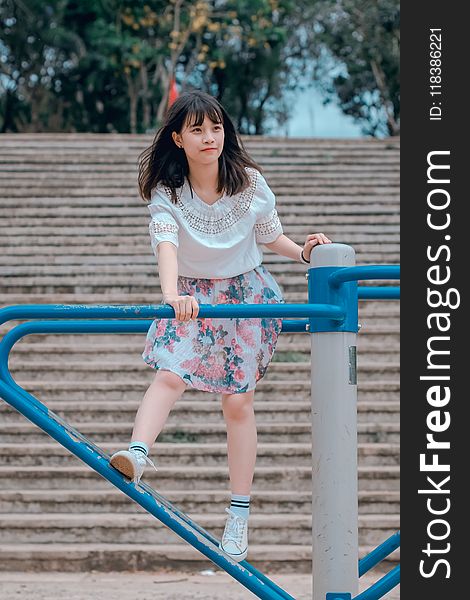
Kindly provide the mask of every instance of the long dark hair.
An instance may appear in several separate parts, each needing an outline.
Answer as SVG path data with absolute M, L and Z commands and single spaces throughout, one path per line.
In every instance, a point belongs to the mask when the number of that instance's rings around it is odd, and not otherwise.
M 227 195 L 235 195 L 250 186 L 250 179 L 244 167 L 250 167 L 261 171 L 261 169 L 248 155 L 227 112 L 215 98 L 199 89 L 181 94 L 169 108 L 163 124 L 156 134 L 152 145 L 139 155 L 139 171 L 138 182 L 140 195 L 144 201 L 150 201 L 152 191 L 160 181 L 171 190 L 172 202 L 177 202 L 176 189 L 182 186 L 189 171 L 189 167 L 184 150 L 177 147 L 172 138 L 172 131 L 180 133 L 186 122 L 201 126 L 206 115 L 213 123 L 221 123 L 224 128 L 224 148 L 218 160 L 219 165 L 217 193 L 222 193 L 223 189 Z

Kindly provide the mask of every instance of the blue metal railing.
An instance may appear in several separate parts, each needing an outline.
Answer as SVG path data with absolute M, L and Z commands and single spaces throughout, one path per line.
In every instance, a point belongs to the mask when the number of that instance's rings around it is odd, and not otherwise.
M 27 335 L 41 333 L 146 333 L 152 321 L 148 318 L 174 318 L 174 309 L 167 306 L 140 305 L 98 306 L 75 305 L 25 305 L 0 308 L 0 325 L 13 320 L 29 320 L 7 331 L 0 343 L 0 395 L 17 410 L 133 500 L 137 502 L 218 566 L 222 568 L 260 598 L 274 600 L 295 600 L 293 597 L 247 562 L 236 563 L 218 547 L 218 540 L 148 485 L 142 482 L 136 486 L 109 465 L 109 456 L 92 442 L 50 410 L 40 401 L 17 384 L 11 375 L 8 366 L 10 352 L 17 341 Z M 282 331 L 307 331 L 311 317 L 331 320 L 340 324 L 347 317 L 345 307 L 327 303 L 309 304 L 282 304 L 226 305 L 200 305 L 198 318 L 215 317 L 223 318 L 254 317 L 283 318 Z M 340 288 L 343 283 L 360 279 L 399 279 L 399 267 L 392 265 L 380 266 L 354 267 L 339 268 L 329 276 L 328 283 L 332 288 Z M 371 600 L 381 597 L 399 583 L 399 565 L 363 593 L 356 596 L 354 600 Z M 366 572 L 399 546 L 399 534 L 395 534 L 358 563 L 359 574 Z M 357 295 L 358 299 L 385 299 L 399 297 L 399 287 L 359 287 Z M 335 600 L 349 595 L 327 593 L 327 600 Z M 31 319 L 52 319 L 47 321 L 28 321 Z

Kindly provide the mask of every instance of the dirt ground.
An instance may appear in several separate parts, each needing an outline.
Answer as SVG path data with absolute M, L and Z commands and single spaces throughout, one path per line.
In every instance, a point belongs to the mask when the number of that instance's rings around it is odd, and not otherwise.
M 208 569 L 195 574 L 177 572 L 173 573 L 62 573 L 0 573 L 0 600 L 13 600 L 23 598 L 30 600 L 103 600 L 249 600 L 257 597 L 225 573 Z M 267 575 L 297 600 L 312 600 L 312 583 L 310 575 Z M 360 580 L 360 591 L 368 587 L 382 575 L 378 573 L 374 575 L 365 575 Z M 399 585 L 385 596 L 386 600 L 399 600 Z

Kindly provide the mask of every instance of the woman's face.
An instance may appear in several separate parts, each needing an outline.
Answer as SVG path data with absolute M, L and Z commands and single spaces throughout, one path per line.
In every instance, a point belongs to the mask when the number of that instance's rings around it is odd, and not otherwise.
M 180 133 L 172 132 L 173 139 L 178 146 L 183 148 L 189 163 L 209 164 L 215 161 L 217 161 L 223 150 L 224 142 L 224 131 L 222 123 L 215 123 L 205 116 L 204 121 L 201 126 L 185 123 Z

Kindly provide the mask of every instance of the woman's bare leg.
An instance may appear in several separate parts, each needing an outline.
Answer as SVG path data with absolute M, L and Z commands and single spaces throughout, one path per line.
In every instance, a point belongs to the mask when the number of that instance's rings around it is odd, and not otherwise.
M 232 494 L 243 495 L 250 495 L 254 473 L 257 450 L 257 433 L 254 409 L 254 389 L 248 392 L 236 394 L 222 394 L 222 407 L 227 429 L 227 445 L 230 482 Z
M 158 370 L 151 384 L 145 394 L 136 415 L 132 435 L 131 442 L 136 441 L 144 442 L 150 449 L 164 426 L 168 418 L 169 414 L 175 403 L 182 395 L 187 385 L 179 376 L 172 372 L 163 370 Z

